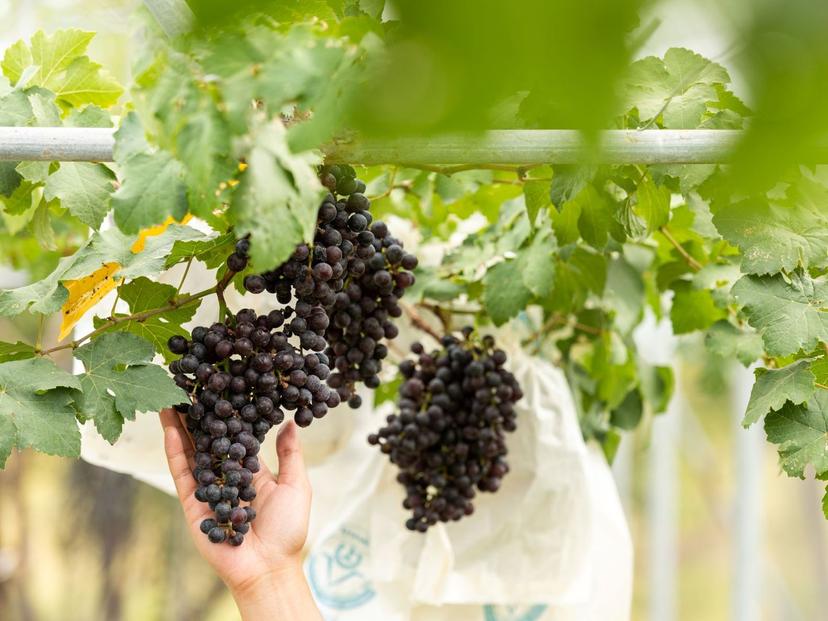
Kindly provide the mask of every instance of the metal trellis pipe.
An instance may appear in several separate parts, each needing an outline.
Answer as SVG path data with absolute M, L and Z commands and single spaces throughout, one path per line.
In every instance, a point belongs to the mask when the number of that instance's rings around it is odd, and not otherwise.
M 328 161 L 367 165 L 394 164 L 420 166 L 456 166 L 570 164 L 582 162 L 590 149 L 582 134 L 575 130 L 494 130 L 474 135 L 448 135 L 392 139 L 364 139 L 357 136 L 333 141 L 322 149 Z M 725 162 L 742 135 L 741 130 L 607 130 L 599 133 L 600 161 L 611 164 L 696 164 Z M 11 161 L 31 160 L 52 161 L 109 161 L 113 160 L 114 130 L 107 128 L 80 128 L 0 127 L 0 160 Z

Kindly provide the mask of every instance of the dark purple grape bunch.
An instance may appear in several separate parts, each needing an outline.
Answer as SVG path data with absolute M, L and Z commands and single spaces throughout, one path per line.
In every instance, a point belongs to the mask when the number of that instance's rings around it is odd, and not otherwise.
M 438 522 L 456 521 L 474 512 L 473 500 L 477 491 L 494 492 L 499 489 L 502 479 L 509 471 L 505 433 L 516 430 L 514 404 L 524 395 L 516 379 L 504 366 L 507 357 L 504 351 L 496 348 L 493 337 L 487 335 L 479 340 L 471 327 L 463 328 L 461 339 L 449 334 L 442 338 L 442 349 L 427 353 L 419 342 L 410 347 L 417 359 L 403 361 L 400 365 L 403 382 L 399 390 L 398 413 L 388 416 L 386 425 L 368 437 L 369 444 L 378 446 L 400 470 L 396 480 L 405 487 L 406 496 L 402 506 L 413 514 L 406 522 L 407 529 L 423 532 Z
M 334 194 L 349 195 L 336 201 L 337 215 L 333 222 L 342 221 L 347 216 L 349 239 L 353 239 L 355 246 L 348 258 L 347 277 L 343 288 L 336 292 L 332 305 L 327 307 L 331 318 L 331 324 L 325 335 L 328 342 L 328 353 L 335 371 L 327 381 L 352 408 L 361 406 L 361 397 L 355 393 L 356 384 L 361 382 L 373 390 L 379 386 L 382 361 L 389 353 L 384 341 L 396 338 L 399 332 L 393 320 L 401 316 L 400 299 L 415 280 L 412 270 L 417 267 L 417 258 L 404 250 L 402 242 L 392 236 L 383 221 L 373 221 L 370 211 L 370 201 L 361 193 L 363 183 L 355 179 L 352 168 L 334 166 L 322 169 L 321 180 Z
M 171 352 L 182 356 L 169 366 L 176 383 L 190 394 L 191 402 L 177 408 L 186 418 L 186 425 L 195 446 L 195 468 L 193 474 L 198 484 L 195 496 L 199 501 L 208 503 L 216 517 L 203 521 L 201 528 L 212 542 L 240 545 L 255 514 L 251 507 L 242 507 L 240 503 L 252 501 L 257 496 L 252 477 L 260 468 L 258 457 L 260 446 L 269 430 L 284 420 L 285 410 L 294 411 L 294 421 L 304 428 L 340 403 L 339 394 L 324 383 L 329 373 L 327 356 L 319 350 L 304 353 L 291 343 L 292 336 L 301 339 L 309 332 L 320 338 L 308 326 L 313 325 L 323 333 L 328 318 L 298 305 L 296 310 L 289 307 L 258 316 L 252 309 L 244 309 L 225 322 L 192 329 L 191 338 L 172 336 L 167 344 Z M 324 348 L 324 342 L 316 344 L 317 350 Z
M 326 352 L 336 370 L 327 381 L 352 408 L 361 406 L 361 398 L 355 392 L 357 383 L 361 382 L 371 389 L 380 384 L 379 373 L 388 351 L 383 341 L 397 337 L 398 331 L 392 320 L 403 314 L 398 301 L 414 282 L 413 270 L 417 265 L 417 257 L 404 251 L 402 243 L 391 235 L 383 222 L 373 220 L 368 199 L 364 194 L 366 184 L 356 179 L 354 168 L 348 166 L 327 166 L 320 169 L 320 180 L 330 191 L 321 204 L 313 245 L 300 244 L 287 262 L 271 271 L 246 276 L 244 285 L 252 293 L 271 292 L 281 304 L 288 304 L 294 299 L 313 308 L 322 308 L 332 323 L 323 334 L 328 346 Z

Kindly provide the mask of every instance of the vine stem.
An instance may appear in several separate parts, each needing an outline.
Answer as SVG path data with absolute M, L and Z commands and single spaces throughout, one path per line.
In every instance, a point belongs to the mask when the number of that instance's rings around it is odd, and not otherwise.
M 187 262 L 182 278 L 177 288 L 176 294 L 179 295 L 184 285 L 194 258 L 192 255 Z
M 114 316 L 116 311 L 117 305 L 120 299 L 120 289 L 116 289 L 116 293 L 110 313 L 110 317 Z
M 369 197 L 369 200 L 373 202 L 373 201 L 381 199 L 391 195 L 394 189 L 402 186 L 395 185 L 396 176 L 398 171 L 398 167 L 394 166 L 391 171 L 389 175 L 388 184 L 388 189 L 380 194 L 375 196 Z
M 428 310 L 438 316 L 442 313 L 447 313 L 465 315 L 475 315 L 481 312 L 481 308 L 448 306 L 444 306 L 437 304 L 432 304 L 425 302 L 417 302 L 415 306 Z
M 545 321 L 542 325 L 528 340 L 535 340 L 540 338 L 552 329 L 558 327 L 562 327 L 568 325 L 567 317 L 560 315 L 553 315 Z M 576 321 L 570 324 L 572 327 L 583 332 L 597 336 L 601 335 L 605 331 L 600 328 L 584 324 Z
M 440 343 L 442 338 L 440 334 L 430 326 L 414 308 L 408 305 L 401 305 L 404 311 L 411 321 L 412 325 L 419 330 L 429 335 L 439 343 Z
M 662 234 L 681 256 L 685 261 L 694 271 L 700 271 L 704 266 L 700 263 L 687 252 L 675 238 L 669 230 L 666 225 L 659 227 L 659 230 Z

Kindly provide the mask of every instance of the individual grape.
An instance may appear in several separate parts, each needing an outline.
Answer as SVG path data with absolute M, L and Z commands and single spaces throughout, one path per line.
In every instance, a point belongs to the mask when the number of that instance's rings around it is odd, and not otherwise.
M 230 522 L 236 527 L 247 522 L 248 520 L 248 514 L 243 507 L 237 507 L 232 510 L 230 518 Z
M 188 350 L 188 343 L 186 339 L 181 336 L 178 335 L 170 337 L 168 341 L 168 347 L 172 353 L 179 354 L 186 354 Z
M 245 289 L 251 293 L 256 294 L 262 293 L 266 288 L 267 284 L 265 280 L 261 275 L 247 275 L 243 282 Z
M 208 533 L 209 540 L 213 543 L 221 543 L 225 541 L 227 537 L 225 529 L 221 527 L 217 526 L 211 529 Z
M 240 254 L 234 252 L 234 253 L 229 256 L 227 260 L 227 265 L 230 270 L 234 272 L 241 272 L 247 267 L 248 259 Z

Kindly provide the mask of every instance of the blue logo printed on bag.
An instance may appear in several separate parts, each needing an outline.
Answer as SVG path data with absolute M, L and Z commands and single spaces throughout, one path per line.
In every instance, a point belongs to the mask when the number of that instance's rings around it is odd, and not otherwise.
M 485 621 L 538 621 L 547 608 L 545 605 L 525 606 L 496 606 L 486 605 L 484 608 Z
M 338 610 L 347 610 L 360 607 L 372 599 L 375 593 L 369 579 L 361 572 L 368 555 L 368 537 L 352 529 L 343 527 L 336 533 L 325 540 L 320 549 L 310 556 L 307 566 L 308 579 L 312 590 L 318 602 L 330 608 Z

